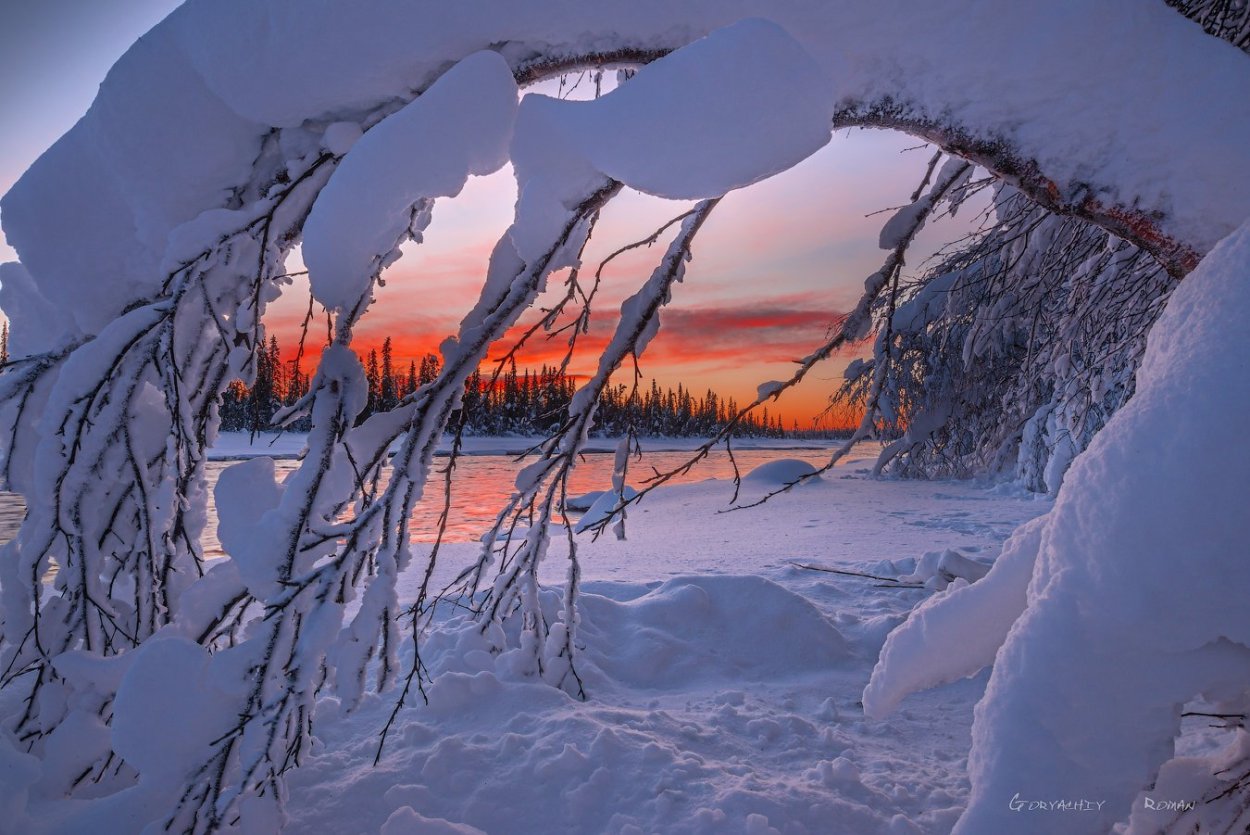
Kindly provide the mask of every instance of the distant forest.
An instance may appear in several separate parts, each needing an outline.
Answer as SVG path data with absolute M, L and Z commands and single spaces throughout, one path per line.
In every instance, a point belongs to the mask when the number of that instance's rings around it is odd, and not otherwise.
M 537 371 L 506 368 L 492 384 L 491 373 L 476 372 L 467 382 L 464 397 L 464 432 L 469 435 L 546 434 L 564 417 L 577 384 L 573 377 L 545 365 Z M 631 398 L 631 387 L 622 384 L 608 388 L 599 402 L 594 435 L 621 436 L 632 426 L 639 435 L 672 437 L 705 436 L 719 431 L 739 407 L 733 398 L 724 398 L 710 389 L 698 397 L 682 386 L 661 390 L 654 380 Z M 255 383 L 249 388 L 237 380 L 224 392 L 220 406 L 221 430 L 259 432 L 271 428 L 271 419 L 280 408 L 293 404 L 308 391 L 309 377 L 292 361 L 282 361 L 278 340 L 271 336 L 267 349 L 259 355 Z M 401 399 L 436 376 L 441 365 L 439 356 L 431 353 L 401 369 L 395 362 L 389 337 L 380 351 L 373 349 L 363 359 L 370 393 L 361 421 L 376 412 L 393 408 Z M 762 409 L 759 415 L 746 415 L 734 434 L 749 437 L 788 437 L 809 432 L 783 428 L 780 418 Z M 291 429 L 307 430 L 307 417 L 292 423 Z M 454 415 L 450 425 L 456 425 L 461 417 Z

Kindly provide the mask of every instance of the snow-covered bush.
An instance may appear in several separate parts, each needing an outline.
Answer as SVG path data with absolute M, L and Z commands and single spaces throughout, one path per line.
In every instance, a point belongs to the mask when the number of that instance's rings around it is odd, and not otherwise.
M 1146 338 L 1182 271 L 1150 255 L 1111 227 L 1053 210 L 1047 201 L 1023 195 L 1004 178 L 995 182 L 993 209 L 980 232 L 956 244 L 916 281 L 878 299 L 874 312 L 881 333 L 870 361 L 855 365 L 833 399 L 867 408 L 877 431 L 896 438 L 882 453 L 876 470 L 922 477 L 959 477 L 987 473 L 1011 475 L 1030 490 L 1055 494 L 1069 465 L 1113 413 L 1131 397 Z M 1210 33 L 1250 52 L 1250 3 L 1167 1 Z M 881 245 L 893 242 L 888 224 Z M 906 209 L 892 223 L 910 216 Z
M 879 300 L 875 313 L 884 323 L 872 357 L 854 368 L 835 397 L 874 406 L 878 426 L 899 436 L 883 450 L 876 468 L 919 477 L 964 477 L 985 473 L 1006 473 L 1034 491 L 1055 493 L 1070 462 L 1133 393 L 1135 372 L 1149 331 L 1177 281 L 1151 255 L 1083 220 L 1054 214 L 1000 182 L 991 223 L 897 295 Z
M 427 683 L 419 652 L 401 668 L 401 625 L 415 645 L 430 608 L 434 548 L 417 601 L 398 601 L 394 580 L 411 562 L 409 527 L 439 438 L 485 352 L 531 306 L 555 271 L 576 273 L 599 212 L 625 187 L 698 203 L 680 217 L 656 269 L 622 308 L 617 331 L 556 432 L 539 449 L 459 588 L 486 641 L 514 640 L 533 674 L 575 693 L 578 563 L 573 535 L 562 606 L 554 619 L 539 606 L 539 566 L 603 385 L 653 338 L 702 225 L 723 194 L 790 168 L 824 145 L 837 126 L 904 129 L 942 147 L 924 185 L 882 232 L 887 259 L 830 339 L 802 360 L 792 380 L 762 387 L 754 406 L 781 393 L 839 347 L 876 332 L 879 349 L 893 351 L 896 318 L 910 335 L 931 325 L 925 289 L 907 302 L 898 286 L 908 245 L 930 216 L 966 196 L 977 164 L 1047 211 L 1091 222 L 1147 253 L 1163 270 L 1120 269 L 1113 244 L 1082 272 L 1039 271 L 1039 293 L 1056 293 L 1047 326 L 1061 327 L 1067 306 L 1126 276 L 1179 279 L 1250 213 L 1244 182 L 1250 113 L 1223 105 L 1250 99 L 1246 60 L 1164 6 L 1131 0 L 1003 5 L 989 0 L 847 4 L 701 0 L 683 4 L 339 2 L 189 0 L 118 61 L 88 114 L 29 170 L 3 200 L 5 232 L 23 260 L 4 267 L 0 298 L 13 321 L 9 363 L 0 379 L 4 483 L 25 495 L 30 510 L 17 538 L 0 551 L 0 676 L 5 706 L 0 805 L 19 820 L 27 793 L 92 800 L 69 811 L 124 828 L 195 832 L 280 825 L 284 773 L 309 755 L 318 694 L 334 694 L 346 711 L 362 699 L 367 676 L 400 707 Z M 349 345 L 379 276 L 407 239 L 420 240 L 437 202 L 510 161 L 518 179 L 516 215 L 492 252 L 479 299 L 443 348 L 440 374 L 390 410 L 354 425 L 367 396 L 364 372 Z M 313 298 L 334 315 L 333 336 L 304 398 L 276 418 L 310 417 L 308 449 L 298 469 L 280 485 L 264 462 L 243 464 L 223 475 L 217 493 L 225 560 L 206 566 L 200 545 L 208 505 L 203 453 L 216 432 L 218 395 L 232 378 L 250 379 L 265 342 L 261 315 L 291 281 L 283 261 L 302 240 Z M 1015 350 L 1004 374 L 1028 389 L 1024 410 L 1055 401 L 1056 427 L 1034 428 L 1047 440 L 1074 428 L 1107 397 L 1123 399 L 1140 329 L 1111 337 L 1120 364 L 1097 398 L 1055 393 L 1097 364 L 1085 355 L 1070 372 L 1055 358 L 1019 361 L 1018 331 L 1004 336 L 964 323 L 951 331 L 980 356 Z M 626 83 L 594 102 L 518 95 L 518 88 L 565 72 L 621 68 Z M 987 768 L 997 744 L 1009 758 L 1014 729 L 986 712 L 979 730 L 973 821 L 997 801 Z M 880 414 L 910 414 L 909 432 L 941 423 L 892 400 L 892 359 L 865 372 L 866 435 Z M 1099 530 L 1072 501 L 1052 520 L 1044 564 L 1061 577 L 1075 535 Z M 960 386 L 953 356 L 900 344 L 919 353 L 900 367 Z M 1235 285 L 1208 277 L 1187 309 L 1220 308 Z M 999 716 L 1013 715 L 1015 666 L 1007 665 L 990 693 Z M 1139 739 L 1112 739 L 1112 756 L 1164 738 L 1146 709 Z M 1224 325 L 1195 331 L 1202 357 L 1230 342 Z M 1061 646 L 1049 614 L 1030 619 L 1039 647 Z M 1114 515 L 1136 496 L 1095 473 Z M 969 262 L 969 274 L 1016 281 L 989 256 Z M 619 450 L 613 489 L 624 509 L 628 440 Z M 1087 234 L 1039 213 L 1053 240 Z M 1167 426 L 1120 421 L 1156 444 Z M 1156 401 L 1182 382 L 1171 372 L 1158 375 Z M 179 742 L 155 747 L 148 728 L 167 729 Z M 971 292 L 960 310 L 978 312 L 986 297 Z M 1237 243 L 1223 247 L 1222 261 L 1246 257 Z M 1000 196 L 1029 216 L 1030 206 L 1004 190 Z

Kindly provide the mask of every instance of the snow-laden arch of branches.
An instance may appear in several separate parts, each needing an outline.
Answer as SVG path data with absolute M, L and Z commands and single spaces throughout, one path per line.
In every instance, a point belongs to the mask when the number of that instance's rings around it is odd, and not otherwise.
M 12 706 L 7 737 L 40 759 L 3 790 L 17 809 L 26 791 L 96 797 L 132 824 L 189 832 L 216 831 L 282 802 L 282 774 L 307 755 L 317 693 L 329 687 L 349 706 L 362 696 L 367 671 L 401 703 L 425 682 L 419 651 L 406 671 L 399 662 L 405 627 L 415 642 L 429 599 L 401 605 L 393 583 L 409 565 L 409 526 L 435 447 L 470 373 L 560 268 L 574 270 L 600 210 L 625 186 L 700 203 L 683 217 L 654 272 L 623 307 L 616 334 L 555 435 L 543 444 L 459 590 L 497 644 L 512 620 L 537 676 L 576 693 L 577 549 L 571 537 L 563 610 L 550 622 L 537 604 L 538 569 L 566 482 L 610 374 L 646 348 L 703 223 L 723 194 L 789 168 L 822 146 L 837 126 L 893 127 L 934 142 L 951 155 L 882 231 L 888 257 L 833 337 L 801 362 L 795 380 L 842 344 L 891 329 L 906 246 L 936 209 L 962 201 L 976 163 L 1050 213 L 1089 221 L 1146 253 L 1175 281 L 1231 235 L 1177 294 L 1145 353 L 1146 384 L 1080 460 L 1041 532 L 1021 531 L 988 584 L 1005 630 L 1027 608 L 1005 647 L 977 724 L 968 833 L 1007 827 L 1008 779 L 1057 796 L 1092 779 L 1112 802 L 1080 824 L 1105 829 L 1168 756 L 1176 702 L 1213 689 L 1243 699 L 1248 635 L 1228 590 L 1238 587 L 1228 553 L 1248 535 L 1232 503 L 1247 485 L 1246 447 L 1220 447 L 1217 419 L 1247 407 L 1247 374 L 1220 352 L 1245 323 L 1246 218 L 1250 113 L 1225 103 L 1250 100 L 1247 58 L 1159 3 L 879 3 L 847 8 L 821 2 L 444 4 L 191 0 L 138 42 L 112 70 L 89 114 L 39 160 L 3 200 L 5 231 L 23 259 L 0 275 L 16 359 L 3 373 L 4 480 L 27 497 L 30 514 L 0 560 L 3 614 L 0 680 Z M 444 347 L 442 374 L 391 411 L 352 428 L 363 399 L 363 373 L 348 346 L 378 277 L 407 238 L 420 238 L 436 202 L 509 160 L 518 178 L 517 215 L 492 254 L 479 301 Z M 229 469 L 218 489 L 221 540 L 231 558 L 205 572 L 199 542 L 206 520 L 204 453 L 215 432 L 217 393 L 253 366 L 265 307 L 289 281 L 283 260 L 302 239 L 314 298 L 335 313 L 333 339 L 297 412 L 313 417 L 306 457 L 282 485 L 264 460 Z M 1036 653 L 1064 655 L 1135 711 L 1133 733 L 1100 737 L 1094 762 L 1062 746 L 1083 736 L 1089 715 L 1049 705 L 1042 731 L 1019 717 L 1064 684 Z M 1192 589 L 1230 621 L 1129 634 L 1115 623 L 1156 601 L 1182 514 L 1209 524 L 1194 557 Z M 1157 465 L 1179 483 L 1219 455 L 1235 475 L 1167 507 L 1129 461 L 1134 444 L 1157 444 L 1176 424 L 1193 449 Z M 593 103 L 518 96 L 519 85 L 586 68 L 624 70 L 625 84 Z M 1187 670 L 1172 691 L 1137 687 L 1159 643 Z M 1130 588 L 1121 605 L 1093 618 L 1087 602 L 1108 585 Z M 1136 665 L 1118 673 L 1101 662 L 1127 646 Z M 1153 514 L 1144 527 L 1130 511 L 1144 490 Z M 883 392 L 884 364 L 866 382 L 869 404 Z M 900 692 L 951 674 L 922 670 Z M 884 660 L 879 687 L 909 665 Z M 388 448 L 399 443 L 389 482 L 380 479 Z M 514 538 L 516 519 L 532 512 L 540 521 Z M 163 727 L 178 743 L 146 744 Z M 760 402 L 781 392 L 785 384 L 761 387 Z

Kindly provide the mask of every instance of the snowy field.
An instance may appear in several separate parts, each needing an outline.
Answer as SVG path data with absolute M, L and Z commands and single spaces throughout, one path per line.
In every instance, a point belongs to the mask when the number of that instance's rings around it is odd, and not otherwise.
M 629 518 L 626 542 L 580 536 L 584 570 L 580 668 L 589 698 L 583 702 L 523 674 L 520 650 L 498 656 L 471 649 L 481 640 L 474 629 L 437 631 L 425 649 L 427 663 L 441 672 L 429 693 L 430 704 L 402 711 L 379 766 L 370 765 L 394 696 L 368 696 L 355 714 L 341 717 L 327 700 L 318 711 L 318 754 L 292 775 L 290 832 L 388 833 L 484 831 L 489 833 L 618 832 L 872 833 L 945 832 L 954 824 L 968 792 L 965 767 L 973 705 L 984 689 L 985 675 L 909 699 L 889 721 L 866 720 L 859 699 L 885 636 L 929 590 L 892 588 L 869 579 L 795 568 L 794 561 L 894 577 L 909 575 L 925 552 L 954 549 L 976 561 L 990 560 L 1013 527 L 1049 508 L 1048 501 L 960 482 L 910 482 L 869 479 L 862 458 L 839 467 L 825 478 L 753 509 L 721 514 L 732 488 L 723 480 L 676 486 L 652 493 Z M 444 546 L 443 565 L 463 563 L 476 551 L 468 543 Z M 544 571 L 553 581 L 565 573 L 557 537 Z M 412 595 L 416 576 L 401 580 L 401 598 Z M 421 828 L 421 816 L 454 822 Z M 558 593 L 551 589 L 545 602 L 554 610 Z M 747 479 L 746 490 L 761 491 L 764 485 Z
M 370 694 L 347 716 L 332 697 L 319 702 L 313 756 L 291 774 L 289 833 L 634 833 L 638 832 L 847 833 L 948 832 L 968 794 L 966 763 L 973 706 L 984 690 L 986 675 L 909 698 L 887 721 L 868 720 L 859 701 L 886 634 L 944 583 L 933 559 L 950 548 L 978 563 L 990 562 L 1013 527 L 1049 509 L 1051 502 L 1019 490 L 970 483 L 871 479 L 867 469 L 880 446 L 864 444 L 827 476 L 752 508 L 725 513 L 733 484 L 712 479 L 658 489 L 629 513 L 625 541 L 578 535 L 583 573 L 579 671 L 588 697 L 584 702 L 530 675 L 520 649 L 493 656 L 476 630 L 445 614 L 428 636 L 423 658 L 436 676 L 428 700 L 400 711 L 379 765 L 372 762 L 396 693 Z M 545 606 L 555 615 L 567 551 L 558 535 L 544 564 Z M 452 542 L 441 548 L 439 583 L 476 557 L 476 543 Z M 928 589 L 800 568 L 796 562 L 930 584 Z M 747 502 L 781 484 L 766 473 L 744 479 L 742 501 Z M 75 830 L 74 814 L 60 804 L 43 808 L 52 831 Z M 92 832 L 131 832 L 125 813 L 106 824 L 92 811 Z M 412 600 L 421 579 L 419 570 L 400 577 L 400 601 Z M 246 438 L 227 437 L 215 450 L 248 458 Z M 511 450 L 525 439 L 478 439 L 483 451 Z M 301 436 L 287 434 L 276 447 L 294 454 Z M 680 441 L 651 441 L 652 451 L 690 446 Z M 424 566 L 429 544 L 418 544 L 413 565 Z

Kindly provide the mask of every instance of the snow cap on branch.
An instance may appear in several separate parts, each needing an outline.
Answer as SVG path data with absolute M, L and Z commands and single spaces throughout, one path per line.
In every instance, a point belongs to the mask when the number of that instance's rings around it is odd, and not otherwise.
M 370 130 L 353 145 L 313 206 L 304 228 L 304 253 L 314 297 L 328 308 L 350 308 L 367 288 L 370 280 L 398 255 L 394 252 L 409 234 L 419 234 L 413 218 L 428 224 L 429 212 L 413 211 L 432 198 L 458 195 L 469 176 L 490 174 L 505 163 L 517 106 L 517 89 L 510 68 L 496 52 L 482 51 L 463 59 L 445 74 L 420 97 Z
M 788 169 L 824 146 L 830 139 L 834 97 L 832 85 L 813 57 L 780 25 L 760 19 L 747 19 L 721 29 L 641 69 L 629 82 L 595 101 L 571 101 L 530 94 L 523 100 L 513 154 L 519 182 L 525 183 L 535 171 L 554 167 L 592 169 L 639 190 L 670 199 L 696 199 L 719 196 Z
M 268 589 L 274 574 L 272 560 L 264 550 L 252 547 L 258 543 L 254 532 L 263 515 L 278 506 L 282 495 L 282 487 L 276 482 L 273 458 L 260 457 L 232 465 L 222 470 L 216 486 L 215 495 L 218 518 L 217 534 L 224 550 L 230 554 L 242 577 L 250 589 L 261 591 Z

